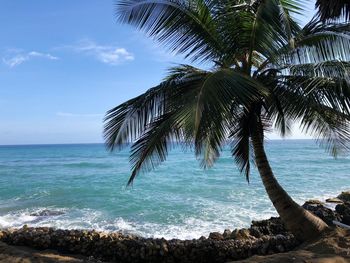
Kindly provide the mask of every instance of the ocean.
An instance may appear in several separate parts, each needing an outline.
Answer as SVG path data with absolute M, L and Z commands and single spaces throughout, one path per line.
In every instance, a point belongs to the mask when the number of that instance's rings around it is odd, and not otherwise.
M 191 150 L 183 151 L 180 146 L 171 151 L 167 161 L 151 172 L 140 174 L 132 187 L 125 187 L 130 174 L 129 149 L 111 153 L 106 150 L 103 144 L 87 144 L 75 145 L 64 145 L 0 146 L 0 228 L 19 227 L 25 224 L 32 226 L 49 226 L 67 229 L 95 229 L 105 231 L 121 231 L 149 237 L 156 237 L 189 239 L 207 236 L 210 232 L 249 226 L 252 220 L 265 219 L 276 215 L 255 168 L 253 168 L 250 183 L 247 183 L 244 176 L 240 174 L 230 154 L 229 148 L 224 149 L 220 158 L 213 168 L 206 170 L 202 169 Z M 272 168 L 281 184 L 296 201 L 301 204 L 306 200 L 314 198 L 323 200 L 350 189 L 350 158 L 342 156 L 335 159 L 330 156 L 312 140 L 272 140 L 266 142 L 266 148 Z

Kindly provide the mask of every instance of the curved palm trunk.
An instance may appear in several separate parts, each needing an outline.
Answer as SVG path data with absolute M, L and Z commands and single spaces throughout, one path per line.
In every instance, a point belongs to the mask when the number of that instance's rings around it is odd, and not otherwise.
M 292 199 L 281 186 L 276 179 L 269 164 L 264 148 L 263 141 L 263 133 L 261 128 L 260 132 L 256 132 L 252 137 L 252 142 L 255 155 L 255 160 L 264 186 L 270 199 L 288 230 L 289 230 L 299 239 L 303 241 L 316 237 L 327 228 L 327 225 L 319 218 L 315 216 L 292 200 Z

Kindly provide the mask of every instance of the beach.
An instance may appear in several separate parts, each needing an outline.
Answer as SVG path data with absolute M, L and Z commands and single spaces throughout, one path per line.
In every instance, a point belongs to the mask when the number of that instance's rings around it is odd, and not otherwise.
M 118 153 L 109 154 L 101 144 L 81 145 L 0 146 L 0 184 L 2 196 L 0 203 L 0 222 L 3 262 L 25 259 L 38 258 L 44 262 L 114 261 L 121 262 L 223 262 L 246 259 L 254 255 L 263 256 L 262 261 L 268 255 L 298 250 L 304 245 L 285 229 L 269 201 L 255 169 L 249 185 L 233 165 L 229 150 L 224 149 L 216 166 L 208 170 L 201 169 L 192 152 L 177 148 L 171 153 L 167 162 L 149 174 L 141 174 L 133 187 L 125 187 L 129 175 L 128 148 Z M 345 183 L 350 166 L 348 158 L 342 157 L 335 160 L 329 156 L 311 140 L 301 141 L 268 141 L 267 149 L 279 180 L 296 201 L 331 225 L 334 220 L 350 225 L 348 199 L 337 200 L 338 193 L 349 189 Z M 301 257 L 313 257 L 329 253 L 333 256 L 344 252 L 325 251 L 314 254 L 305 248 Z M 324 202 L 332 196 L 332 202 Z M 319 199 L 315 201 L 304 202 L 311 199 Z
M 51 255 L 52 262 L 76 262 L 73 260 L 84 260 L 110 262 L 201 262 L 226 262 L 248 258 L 255 255 L 261 256 L 250 259 L 246 262 L 277 262 L 283 258 L 294 256 L 296 260 L 290 262 L 306 262 L 297 260 L 314 259 L 322 260 L 313 262 L 347 262 L 350 258 L 350 229 L 346 230 L 334 226 L 333 222 L 337 221 L 346 224 L 350 224 L 350 192 L 344 192 L 336 197 L 329 198 L 328 202 L 335 205 L 335 210 L 329 209 L 326 204 L 316 200 L 306 202 L 303 207 L 317 215 L 332 227 L 317 239 L 302 243 L 286 230 L 279 218 L 272 218 L 260 221 L 253 221 L 250 228 L 244 229 L 225 230 L 223 233 L 215 232 L 210 233 L 208 237 L 202 237 L 198 239 L 186 240 L 172 239 L 172 240 L 149 238 L 133 235 L 126 235 L 120 232 L 101 232 L 93 230 L 63 230 L 46 227 L 34 228 L 26 225 L 19 229 L 3 229 L 0 233 L 0 241 L 5 242 L 10 245 L 24 246 L 44 250 L 44 252 L 22 249 L 23 258 L 36 255 L 45 259 L 46 255 Z M 1 254 L 5 261 L 10 259 L 16 261 L 13 257 L 13 250 L 20 249 L 2 244 L 2 250 Z M 71 254 L 84 255 L 79 257 L 66 256 L 61 252 Z M 284 255 L 261 257 L 278 253 L 283 253 L 293 251 Z M 55 250 L 55 252 L 47 251 L 47 249 Z M 325 259 L 334 261 L 321 261 Z M 57 254 L 58 250 L 62 254 Z
M 287 263 L 302 263 L 306 262 L 321 263 L 345 263 L 349 262 L 348 254 L 347 250 L 350 246 L 349 233 L 344 232 L 344 230 L 338 230 L 334 235 L 327 238 L 323 237 L 319 240 L 307 245 L 305 245 L 293 251 L 265 256 L 254 256 L 245 260 L 234 262 L 249 263 L 278 263 L 282 262 Z M 39 250 L 26 247 L 10 246 L 4 243 L 0 242 L 0 262 L 9 263 L 19 262 L 32 263 L 38 262 L 45 263 L 66 263 L 87 262 L 96 263 L 101 261 L 82 256 L 65 254 L 52 250 Z

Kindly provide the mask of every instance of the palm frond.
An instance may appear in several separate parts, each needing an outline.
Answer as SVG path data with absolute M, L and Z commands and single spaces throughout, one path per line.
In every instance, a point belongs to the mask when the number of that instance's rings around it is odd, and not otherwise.
M 239 73 L 229 69 L 222 69 L 208 75 L 199 89 L 192 106 L 194 110 L 191 118 L 195 120 L 190 123 L 188 135 L 194 132 L 194 137 L 195 151 L 197 156 L 203 155 L 202 166 L 211 166 L 219 155 L 221 147 L 229 133 L 229 123 L 235 116 L 235 111 L 233 111 L 233 104 L 243 109 L 248 108 L 253 102 L 258 101 L 263 97 L 268 95 L 268 89 L 254 80 L 250 77 Z
M 314 17 L 303 29 L 294 31 L 296 32 L 293 38 L 293 45 L 287 44 L 271 56 L 267 60 L 259 69 L 259 71 L 263 70 L 268 64 L 273 65 L 274 68 L 284 69 L 294 65 L 312 63 L 318 63 L 330 61 L 350 61 L 350 22 L 338 23 L 334 23 L 330 22 L 326 23 L 322 23 Z
M 295 87 L 291 90 L 297 91 L 300 96 L 304 96 L 309 98 L 313 96 L 313 97 L 317 98 L 317 103 L 330 107 L 335 110 L 346 114 L 350 113 L 349 109 L 350 103 L 350 88 L 349 84 L 346 80 L 338 78 L 319 77 L 301 76 L 288 76 L 287 80 L 289 84 L 287 84 Z
M 292 122 L 284 112 L 284 108 L 281 102 L 281 95 L 278 77 L 279 71 L 275 69 L 269 69 L 262 72 L 257 76 L 258 80 L 262 82 L 265 86 L 269 88 L 270 94 L 264 102 L 265 114 L 265 118 L 271 122 L 273 127 L 277 130 L 282 137 L 288 136 L 291 132 L 291 128 Z
M 179 93 L 187 91 L 196 86 L 198 81 L 201 81 L 206 72 L 187 65 L 181 65 L 170 70 L 169 75 L 160 85 L 150 89 L 143 94 L 124 103 L 108 111 L 105 118 L 104 135 L 107 147 L 112 151 L 116 145 L 121 148 L 126 144 L 131 143 L 139 138 L 144 132 L 148 125 L 154 121 L 154 119 L 167 112 L 167 108 L 172 104 L 172 100 L 176 99 Z
M 350 62 L 338 61 L 326 61 L 326 62 L 302 64 L 294 65 L 290 67 L 290 71 L 293 76 L 300 76 L 319 77 L 323 77 L 337 79 L 343 79 L 350 83 Z
M 302 0 L 279 0 L 280 4 L 285 10 L 287 12 L 292 15 L 302 15 L 304 14 L 306 5 L 308 1 Z
M 160 85 L 149 90 L 145 93 L 122 104 L 108 111 L 104 120 L 105 123 L 104 128 L 104 138 L 105 138 L 107 147 L 111 150 L 113 150 L 115 146 L 123 147 L 137 138 L 143 133 L 144 129 L 153 118 L 160 115 L 163 111 L 165 102 L 165 95 L 168 91 L 167 85 Z
M 323 21 L 338 19 L 344 18 L 350 20 L 350 2 L 347 0 L 317 0 L 316 3 L 316 7 L 318 10 L 318 14 Z
M 261 125 L 264 131 L 274 126 L 283 136 L 289 133 L 292 122 L 300 121 L 305 132 L 310 133 L 335 156 L 340 149 L 348 149 L 350 134 L 349 124 L 350 104 L 350 22 L 320 21 L 316 16 L 302 29 L 292 16 L 303 13 L 302 1 L 292 0 L 247 1 L 241 0 L 119 0 L 116 6 L 117 17 L 119 21 L 133 25 L 169 48 L 173 52 L 180 53 L 198 62 L 211 62 L 214 66 L 209 70 L 201 70 L 188 65 L 180 65 L 170 69 L 166 78 L 157 86 L 109 111 L 106 116 L 104 134 L 108 148 L 121 147 L 127 143 L 133 143 L 131 154 L 132 173 L 129 185 L 142 170 L 147 171 L 165 160 L 173 141 L 181 141 L 186 146 L 190 145 L 194 147 L 196 157 L 201 160 L 201 165 L 205 167 L 211 166 L 219 156 L 222 148 L 228 138 L 232 139 L 232 155 L 249 182 L 250 160 L 250 138 Z
M 226 28 L 235 28 L 234 24 L 241 23 L 237 30 L 233 35 L 231 31 L 226 33 L 225 43 L 234 47 L 230 50 L 235 50 L 237 55 L 237 49 L 242 51 L 243 55 L 248 48 L 248 59 L 246 72 L 250 72 L 250 65 L 260 70 L 273 61 L 283 48 L 288 48 L 288 50 L 294 48 L 294 37 L 300 32 L 301 28 L 291 16 L 303 9 L 293 1 L 285 1 L 273 0 L 271 1 L 258 1 L 255 12 L 237 13 L 233 16 L 225 19 L 229 22 L 224 21 L 220 24 L 227 24 Z M 227 54 L 232 57 L 228 50 Z M 244 59 L 243 64 L 244 67 Z
M 174 115 L 170 113 L 158 117 L 147 126 L 146 130 L 138 140 L 133 144 L 131 148 L 131 152 L 130 161 L 132 165 L 132 172 L 127 185 L 133 184 L 132 183 L 141 170 L 148 171 L 152 169 L 158 165 L 166 159 L 168 153 L 169 147 L 176 142 L 181 140 L 181 135 L 180 130 L 176 127 L 177 122 L 173 119 Z
M 289 79 L 287 87 L 280 89 L 279 95 L 284 111 L 288 118 L 294 121 L 300 121 L 303 131 L 312 135 L 317 139 L 319 143 L 325 147 L 331 154 L 335 156 L 340 152 L 349 150 L 350 136 L 349 97 L 349 89 L 340 89 L 336 86 L 334 82 L 323 78 L 316 78 L 319 80 L 305 78 L 302 82 L 300 78 Z
M 272 124 L 269 119 L 262 115 L 262 110 L 264 106 L 262 101 L 257 101 L 252 103 L 250 109 L 241 110 L 238 118 L 232 123 L 230 132 L 231 146 L 231 152 L 233 157 L 241 172 L 244 173 L 248 184 L 250 180 L 250 158 L 253 158 L 253 153 L 251 150 L 251 145 L 250 138 L 259 131 L 260 127 L 264 131 L 269 131 Z
M 331 153 L 335 157 L 341 153 L 349 151 L 350 147 L 350 120 L 349 116 L 336 111 L 329 107 L 317 105 L 309 106 L 309 110 L 305 112 L 303 117 L 301 120 L 301 127 L 305 132 L 310 134 L 314 136 L 318 141 L 320 145 L 325 147 L 327 151 Z
M 257 52 L 267 59 L 273 56 L 284 46 L 293 44 L 293 35 L 300 30 L 299 26 L 294 21 L 289 14 L 294 10 L 293 7 L 295 6 L 294 1 L 285 1 L 273 0 L 271 1 L 263 1 L 258 8 L 254 17 L 254 20 L 251 24 L 252 27 L 249 39 L 250 43 L 249 54 L 253 54 L 253 51 Z
M 296 42 L 296 48 L 293 53 L 294 55 L 294 60 L 289 64 L 304 63 L 315 63 L 335 60 L 348 61 L 350 60 L 350 23 L 322 23 L 316 19 L 313 19 L 306 25 L 297 37 Z
M 191 1 L 171 0 L 122 0 L 117 2 L 116 9 L 117 17 L 120 22 L 131 24 L 142 30 L 155 39 L 168 46 L 171 51 L 182 53 L 194 60 L 201 59 L 217 59 L 223 51 L 223 47 L 217 29 L 216 23 L 212 16 L 212 7 L 208 1 L 200 0 Z
M 241 116 L 237 122 L 236 122 L 234 127 L 231 132 L 230 137 L 232 140 L 231 151 L 233 158 L 234 156 L 235 161 L 239 168 L 241 173 L 244 173 L 247 181 L 249 182 L 250 178 L 250 160 L 251 154 L 250 150 L 251 148 L 250 144 L 251 128 L 255 125 L 255 121 L 253 113 L 245 111 L 246 112 L 242 112 Z

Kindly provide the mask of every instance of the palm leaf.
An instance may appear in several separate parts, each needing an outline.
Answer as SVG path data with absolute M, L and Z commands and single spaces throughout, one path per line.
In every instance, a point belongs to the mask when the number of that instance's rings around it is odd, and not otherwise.
M 195 61 L 211 62 L 214 66 L 206 71 L 187 65 L 181 65 L 171 68 L 162 83 L 141 95 L 118 106 L 108 112 L 105 121 L 105 139 L 109 148 L 121 147 L 127 143 L 133 143 L 131 154 L 132 173 L 129 185 L 142 170 L 147 171 L 164 161 L 172 144 L 176 141 L 184 142 L 184 146 L 194 146 L 195 153 L 202 166 L 207 167 L 214 164 L 228 138 L 232 140 L 232 154 L 241 171 L 249 181 L 250 161 L 250 140 L 262 124 L 263 132 L 272 127 L 276 128 L 283 136 L 289 133 L 291 122 L 300 121 L 304 131 L 313 134 L 333 155 L 337 154 L 339 149 L 347 149 L 349 140 L 350 92 L 349 65 L 350 57 L 350 23 L 321 22 L 315 17 L 302 29 L 292 16 L 304 13 L 300 1 L 292 0 L 247 1 L 243 0 L 119 0 L 116 5 L 118 20 L 135 26 L 176 53 L 181 53 Z
M 220 40 L 220 36 L 217 31 L 217 26 L 211 12 L 212 8 L 208 2 L 203 0 L 190 1 L 172 0 L 123 0 L 117 2 L 116 8 L 118 20 L 122 22 L 134 25 L 145 32 L 152 37 L 169 47 L 171 51 L 182 53 L 190 57 L 194 60 L 201 59 L 217 59 L 223 51 L 223 46 Z
M 172 114 L 165 114 L 157 118 L 147 126 L 146 130 L 140 138 L 132 145 L 131 152 L 130 161 L 132 165 L 132 172 L 127 185 L 133 184 L 132 183 L 141 170 L 148 171 L 152 169 L 158 165 L 166 159 L 168 153 L 169 147 L 177 141 L 181 141 L 180 130 L 176 126 L 176 121 L 174 121 Z
M 325 61 L 327 62 L 313 63 L 301 64 L 295 65 L 290 67 L 291 74 L 295 76 L 299 76 L 320 77 L 324 77 L 338 79 L 343 79 L 350 83 L 350 62 L 338 61 Z
M 255 124 L 256 119 L 253 117 L 256 117 L 252 111 L 243 111 L 241 116 L 238 120 L 233 127 L 230 137 L 232 139 L 231 152 L 233 157 L 241 172 L 245 174 L 246 179 L 249 183 L 250 173 L 250 157 L 251 153 L 250 150 L 251 146 L 250 145 L 251 129 Z
M 113 150 L 116 145 L 120 148 L 138 139 L 144 132 L 147 126 L 156 118 L 164 114 L 171 103 L 172 99 L 176 97 L 180 93 L 190 90 L 198 81 L 202 79 L 206 72 L 186 65 L 182 65 L 171 70 L 168 77 L 159 85 L 150 89 L 143 94 L 124 103 L 108 111 L 105 118 L 104 135 L 108 149 Z
M 297 37 L 296 42 L 296 48 L 293 53 L 294 59 L 290 64 L 303 63 L 313 63 L 336 60 L 346 61 L 350 61 L 350 23 L 321 23 L 316 19 L 312 19 L 303 29 Z
M 318 14 L 323 21 L 329 20 L 332 19 L 339 19 L 343 17 L 346 19 L 350 20 L 350 2 L 347 0 L 317 0 L 316 3 L 316 7 L 318 10 Z
M 349 150 L 350 130 L 348 109 L 349 103 L 349 92 L 347 88 L 345 95 L 343 90 L 336 88 L 333 82 L 327 81 L 316 82 L 312 79 L 308 81 L 305 78 L 303 82 L 295 79 L 289 79 L 286 87 L 281 89 L 279 96 L 286 116 L 293 121 L 300 121 L 302 129 L 316 138 L 321 145 L 325 146 L 326 150 L 335 156 L 340 152 Z
M 195 121 L 189 121 L 190 125 L 187 134 L 190 135 L 193 133 L 196 153 L 197 157 L 203 155 L 202 164 L 204 167 L 211 166 L 219 155 L 222 145 L 229 134 L 229 125 L 235 117 L 235 112 L 232 107 L 248 108 L 254 101 L 258 101 L 263 97 L 268 95 L 268 90 L 262 85 L 245 75 L 229 69 L 222 69 L 208 75 L 199 89 L 194 101 L 193 102 L 193 114 L 188 116 Z M 188 100 L 191 105 L 190 99 Z

